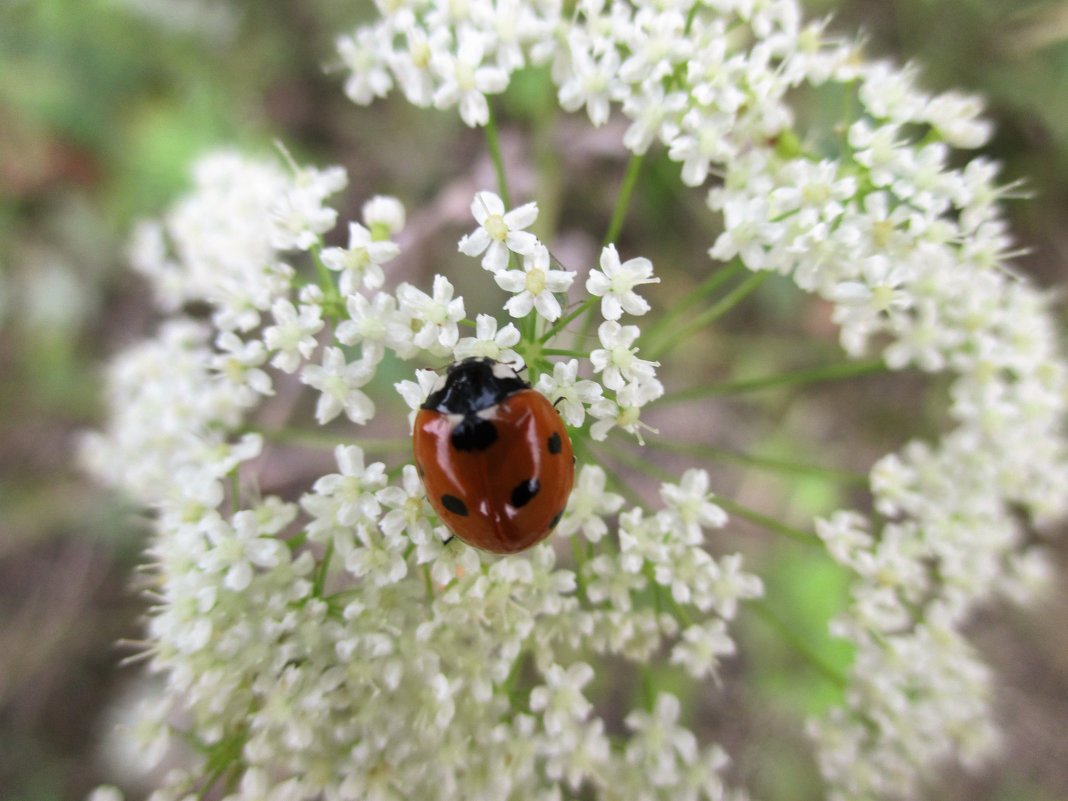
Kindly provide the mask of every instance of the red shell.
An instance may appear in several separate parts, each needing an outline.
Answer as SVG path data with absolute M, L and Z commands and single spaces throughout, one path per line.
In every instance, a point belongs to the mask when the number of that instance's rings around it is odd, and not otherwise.
M 471 546 L 499 554 L 515 553 L 531 547 L 549 535 L 564 511 L 574 481 L 574 460 L 571 442 L 558 412 L 544 396 L 529 387 L 512 392 L 497 403 L 477 412 L 478 424 L 491 423 L 497 435 L 490 445 L 464 450 L 454 445 L 453 432 L 464 416 L 424 407 L 416 415 L 413 439 L 415 459 L 430 502 L 441 519 L 458 538 Z

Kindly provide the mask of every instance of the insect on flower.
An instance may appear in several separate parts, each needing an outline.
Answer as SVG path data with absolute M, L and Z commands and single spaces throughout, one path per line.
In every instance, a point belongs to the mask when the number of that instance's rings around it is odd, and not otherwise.
M 503 554 L 523 551 L 546 538 L 560 520 L 573 486 L 574 460 L 571 442 L 560 416 L 547 399 L 519 377 L 511 367 L 488 358 L 469 358 L 448 367 L 416 416 L 413 439 L 416 464 L 433 508 L 453 533 L 467 544 L 490 552 Z

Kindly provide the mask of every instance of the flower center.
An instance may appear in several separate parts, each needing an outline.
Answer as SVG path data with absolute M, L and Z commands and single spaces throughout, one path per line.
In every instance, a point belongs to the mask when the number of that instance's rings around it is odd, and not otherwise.
M 528 292 L 536 296 L 543 292 L 546 286 L 546 276 L 545 271 L 539 268 L 532 268 L 527 274 L 525 285 Z
M 612 360 L 621 370 L 625 371 L 629 369 L 633 361 L 634 356 L 632 351 L 625 347 L 617 347 L 611 350 L 611 356 Z
M 424 70 L 428 68 L 431 60 L 432 50 L 428 42 L 423 41 L 416 44 L 411 47 L 411 57 L 413 65 L 420 70 Z
M 620 271 L 613 275 L 610 282 L 611 290 L 612 294 L 624 294 L 631 291 L 636 282 L 630 274 Z
M 618 426 L 625 429 L 637 423 L 640 417 L 640 407 L 621 407 L 620 413 L 617 419 Z
M 895 288 L 888 285 L 880 285 L 872 288 L 872 306 L 879 311 L 885 311 L 890 308 L 895 298 Z
M 510 231 L 501 214 L 492 214 L 486 220 L 482 226 L 493 239 L 503 242 Z
M 455 70 L 456 82 L 461 91 L 466 92 L 473 90 L 475 87 L 475 71 L 472 66 L 463 62 L 457 62 Z

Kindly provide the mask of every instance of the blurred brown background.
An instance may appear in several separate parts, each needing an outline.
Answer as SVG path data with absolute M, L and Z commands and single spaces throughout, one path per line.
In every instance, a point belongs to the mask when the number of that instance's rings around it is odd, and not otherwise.
M 143 602 L 130 587 L 147 531 L 125 506 L 87 482 L 75 463 L 77 433 L 101 421 L 99 369 L 107 355 L 151 330 L 154 318 L 144 287 L 124 269 L 124 240 L 137 215 L 159 214 L 186 186 L 189 160 L 210 146 L 230 145 L 266 153 L 277 136 L 302 159 L 346 165 L 352 181 L 341 212 L 353 217 L 366 196 L 384 191 L 404 198 L 411 215 L 408 250 L 398 268 L 415 281 L 453 263 L 471 192 L 492 182 L 481 138 L 449 114 L 417 111 L 394 99 L 360 110 L 345 99 L 331 67 L 333 38 L 369 13 L 369 3 L 338 0 L 232 0 L 1 0 L 0 5 L 0 799 L 77 800 L 99 781 L 120 781 L 135 799 L 147 789 L 122 772 L 122 757 L 101 746 L 120 708 L 143 691 L 137 668 L 118 669 L 117 639 L 137 637 Z M 1061 0 L 812 0 L 810 16 L 834 12 L 836 31 L 866 30 L 872 53 L 920 61 L 929 89 L 961 88 L 986 94 L 999 131 L 984 152 L 1005 163 L 1005 180 L 1024 179 L 1035 199 L 1011 204 L 1010 214 L 1027 254 L 1021 265 L 1045 286 L 1064 282 L 1068 254 L 1068 4 Z M 974 623 L 975 639 L 1004 678 L 999 711 L 1007 732 L 1007 758 L 976 776 L 950 773 L 930 798 L 1055 801 L 1068 797 L 1068 597 L 1063 586 L 1042 611 L 991 610 Z M 592 132 L 582 119 L 558 113 L 544 75 L 523 74 L 500 107 L 504 145 L 516 197 L 539 199 L 542 231 L 559 231 L 555 252 L 568 264 L 589 260 L 605 227 L 622 167 L 616 126 Z M 873 378 L 724 407 L 716 419 L 744 421 L 763 451 L 788 455 L 818 449 L 822 463 L 864 471 L 873 458 L 916 434 L 938 430 L 938 414 L 915 421 L 920 383 Z M 799 716 L 822 703 L 817 681 L 785 679 L 783 646 L 754 631 L 746 646 L 746 670 L 717 705 L 745 704 L 752 712 L 736 724 L 738 771 L 761 799 L 818 798 L 797 729 Z M 749 305 L 673 364 L 676 377 L 700 369 L 758 374 L 838 358 L 823 308 L 780 283 L 769 282 Z M 651 295 L 654 304 L 668 305 L 698 282 L 714 229 L 697 193 L 678 192 L 677 167 L 658 155 L 648 160 L 620 248 L 652 256 L 665 280 Z M 766 512 L 804 527 L 813 513 L 862 500 L 826 482 L 781 478 L 773 482 L 724 466 L 719 484 Z M 797 570 L 805 555 L 786 548 L 766 566 L 769 585 L 820 620 L 834 611 L 819 606 L 842 589 L 811 584 L 819 569 Z M 666 433 L 682 438 L 694 421 L 665 422 Z M 460 290 L 477 298 L 482 289 L 458 280 Z M 1059 561 L 1068 570 L 1068 547 L 1060 543 Z

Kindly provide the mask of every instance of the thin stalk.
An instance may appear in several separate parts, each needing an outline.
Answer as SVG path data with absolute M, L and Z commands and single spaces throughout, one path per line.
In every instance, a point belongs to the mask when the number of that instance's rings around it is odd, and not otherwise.
M 658 343 L 651 350 L 649 358 L 654 359 L 671 348 L 679 341 L 697 330 L 710 324 L 724 315 L 740 303 L 753 292 L 768 278 L 769 272 L 760 272 L 754 274 L 736 287 L 722 299 L 692 320 Z
M 511 209 L 511 201 L 506 178 L 496 122 L 492 104 L 489 104 L 489 119 L 484 127 L 487 145 L 496 175 L 499 194 L 506 209 Z
M 411 448 L 411 440 L 407 438 L 381 439 L 371 438 L 363 439 L 317 431 L 285 428 L 272 430 L 251 428 L 251 430 L 261 434 L 266 440 L 272 442 L 299 445 L 314 448 L 332 449 L 339 445 L 356 445 L 366 452 L 383 453 L 401 452 Z
M 428 602 L 433 602 L 434 598 L 434 589 L 429 564 L 423 564 L 424 584 Z
M 548 348 L 544 348 L 540 351 L 543 355 L 552 356 L 561 356 L 579 358 L 589 358 L 589 352 L 569 349 Z
M 754 523 L 768 530 L 807 545 L 821 546 L 822 542 L 816 535 L 810 532 L 787 525 L 776 519 L 717 494 L 714 499 L 714 503 L 720 506 L 729 513 Z
M 736 259 L 712 273 L 699 287 L 673 306 L 671 310 L 652 325 L 644 335 L 645 341 L 652 344 L 646 347 L 655 347 L 656 340 L 664 335 L 665 330 L 682 314 L 687 311 L 704 298 L 716 291 L 722 284 L 745 269 L 744 265 L 740 260 Z
M 576 592 L 580 600 L 587 604 L 588 600 L 586 593 L 585 579 L 583 575 L 584 566 L 587 560 L 587 554 L 583 553 L 582 543 L 580 543 L 580 536 L 577 532 L 571 536 L 571 546 L 575 567 Z
M 566 315 L 557 320 L 549 330 L 540 337 L 540 341 L 544 343 L 550 340 L 558 334 L 568 324 L 577 317 L 590 309 L 599 299 L 594 296 L 589 298 Z
M 663 481 L 670 481 L 676 477 L 667 470 L 652 462 L 631 453 L 621 446 L 606 441 L 600 444 L 617 459 L 624 464 L 640 471 L 653 478 Z
M 313 597 L 321 598 L 323 593 L 327 574 L 334 551 L 333 539 L 331 538 L 327 543 L 320 565 L 315 574 L 313 582 Z
M 610 223 L 603 240 L 603 246 L 615 242 L 621 230 L 644 158 L 644 154 L 634 154 L 630 158 L 610 221 Z
M 831 481 L 852 484 L 867 484 L 868 477 L 859 473 L 773 457 L 762 456 L 738 452 L 701 443 L 697 443 L 665 440 L 661 438 L 653 438 L 647 443 L 647 447 L 677 453 L 750 466 L 760 469 L 788 474 L 822 478 Z
M 829 664 L 802 639 L 794 632 L 762 601 L 754 601 L 747 604 L 742 608 L 752 609 L 761 620 L 781 637 L 791 649 L 804 658 L 809 665 L 828 681 L 840 689 L 844 689 L 847 685 L 847 677 Z
M 841 363 L 774 375 L 726 382 L 675 392 L 660 399 L 659 403 L 674 403 L 709 397 L 727 395 L 843 379 L 883 372 L 889 369 L 881 359 L 866 361 Z

